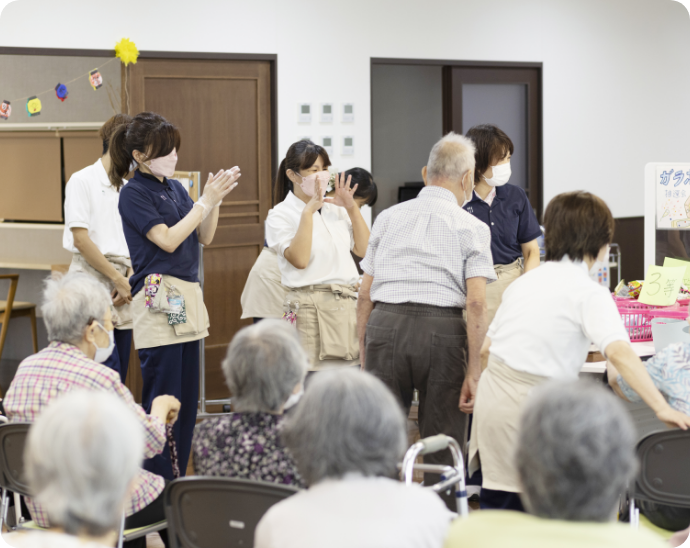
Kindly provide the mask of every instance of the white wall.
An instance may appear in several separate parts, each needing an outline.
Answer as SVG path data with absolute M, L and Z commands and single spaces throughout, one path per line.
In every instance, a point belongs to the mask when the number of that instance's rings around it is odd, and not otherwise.
M 545 202 L 561 191 L 583 188 L 599 193 L 610 204 L 616 217 L 643 215 L 643 167 L 649 161 L 687 161 L 690 157 L 685 129 L 690 127 L 690 17 L 683 6 L 671 0 L 480 0 L 352 0 L 348 2 L 292 0 L 195 0 L 122 0 L 115 3 L 102 0 L 18 0 L 6 6 L 0 18 L 0 46 L 13 46 L 110 49 L 121 37 L 129 37 L 143 50 L 278 53 L 279 144 L 281 153 L 306 130 L 295 122 L 297 102 L 356 102 L 357 122 L 347 132 L 356 136 L 355 156 L 347 158 L 334 153 L 334 165 L 344 169 L 356 165 L 370 169 L 370 57 L 385 57 L 544 62 L 544 150 Z M 331 132 L 340 136 L 345 130 L 336 123 Z

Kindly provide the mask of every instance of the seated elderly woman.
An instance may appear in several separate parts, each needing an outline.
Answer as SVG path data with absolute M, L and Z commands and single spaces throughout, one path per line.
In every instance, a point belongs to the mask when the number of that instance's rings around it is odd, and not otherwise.
M 670 345 L 644 363 L 646 369 L 655 385 L 673 408 L 685 414 L 690 416 L 690 343 L 684 342 L 678 342 Z M 642 500 L 639 501 L 640 511 L 655 525 L 667 530 L 676 531 L 687 528 L 690 524 L 690 508 L 659 504 Z M 608 383 L 618 395 L 626 401 L 635 402 L 641 402 L 642 398 L 633 390 L 611 362 L 607 362 Z M 690 316 L 687 320 L 690 325 Z
M 111 394 L 82 390 L 76 390 L 57 399 L 47 407 L 30 430 L 25 450 L 26 475 L 30 489 L 49 517 L 52 528 L 47 531 L 14 532 L 4 535 L 3 540 L 14 548 L 97 548 L 114 546 L 124 507 L 129 497 L 132 484 L 136 481 L 144 450 L 144 432 L 138 417 L 121 399 Z
M 255 548 L 352 548 L 404 548 L 439 547 L 445 537 L 452 514 L 436 494 L 417 485 L 409 487 L 391 478 L 396 472 L 396 466 L 406 447 L 405 417 L 393 395 L 381 381 L 369 374 L 349 369 L 319 372 L 310 383 L 300 404 L 286 421 L 284 437 L 287 447 L 295 456 L 298 468 L 309 488 L 273 506 L 259 522 L 255 536 Z
M 636 472 L 637 464 L 634 451 L 636 436 L 632 421 L 621 403 L 602 387 L 586 381 L 550 381 L 534 389 L 525 405 L 519 427 L 516 457 L 516 464 L 522 489 L 521 498 L 530 515 L 521 512 L 488 510 L 470 514 L 469 518 L 456 520 L 450 529 L 444 548 L 480 546 L 484 548 L 581 548 L 660 548 L 665 545 L 659 537 L 644 530 L 633 530 L 629 524 L 614 523 L 619 498 Z
M 165 422 L 175 423 L 180 405 L 178 400 L 171 396 L 160 396 L 154 400 L 149 415 L 136 403 L 130 391 L 122 384 L 118 373 L 101 364 L 108 358 L 114 347 L 111 298 L 107 290 L 92 276 L 82 273 L 71 273 L 59 279 L 47 279 L 45 288 L 42 312 L 50 343 L 48 347 L 22 361 L 3 401 L 5 412 L 11 422 L 34 422 L 51 401 L 65 392 L 79 388 L 108 392 L 118 397 L 135 413 L 145 430 L 145 446 L 140 458 L 149 458 L 162 452 L 166 446 Z M 126 528 L 134 528 L 152 524 L 165 519 L 162 494 L 166 483 L 163 478 L 141 469 L 126 508 Z M 48 517 L 37 502 L 28 499 L 27 504 L 34 520 L 43 528 L 50 525 Z M 143 545 L 146 541 L 137 539 L 131 545 Z
M 295 329 L 283 320 L 267 319 L 259 323 L 242 329 L 233 338 L 222 366 L 232 397 L 234 413 L 208 419 L 196 427 L 193 442 L 194 471 L 199 475 L 231 477 L 271 482 L 300 487 L 303 485 L 292 458 L 281 442 L 279 434 L 283 411 L 295 404 L 301 394 L 308 361 Z

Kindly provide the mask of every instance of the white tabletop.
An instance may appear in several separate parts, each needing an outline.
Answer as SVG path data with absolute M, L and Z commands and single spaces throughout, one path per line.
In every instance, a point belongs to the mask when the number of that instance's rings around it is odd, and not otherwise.
M 631 347 L 639 357 L 646 357 L 655 355 L 655 350 L 653 341 L 646 341 L 644 342 L 631 342 Z M 581 369 L 581 373 L 602 374 L 606 371 L 606 361 L 601 361 L 599 362 L 586 362 Z M 595 345 L 591 344 L 590 351 L 600 351 Z

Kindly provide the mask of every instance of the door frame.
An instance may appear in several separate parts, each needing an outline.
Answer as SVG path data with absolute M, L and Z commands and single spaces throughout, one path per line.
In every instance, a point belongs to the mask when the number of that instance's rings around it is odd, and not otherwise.
M 535 196 L 530 196 L 530 202 L 536 210 L 537 217 L 541 221 L 543 214 L 543 197 L 544 193 L 543 180 L 543 62 L 480 61 L 476 60 L 419 59 L 409 58 L 389 58 L 371 57 L 370 62 L 370 105 L 373 105 L 372 73 L 374 65 L 430 65 L 443 67 L 443 133 L 446 134 L 452 126 L 452 120 L 449 115 L 452 111 L 451 106 L 452 96 L 448 92 L 450 88 L 450 71 L 444 68 L 480 68 L 519 69 L 523 68 L 536 69 L 538 73 L 538 83 L 539 87 L 537 112 L 533 114 L 539 118 L 537 122 L 541 129 L 539 142 L 538 144 L 540 161 L 532 166 L 537 172 L 536 177 L 538 182 Z M 372 171 L 374 167 L 374 152 L 373 148 L 374 138 L 373 109 L 370 109 L 370 118 Z
M 146 59 L 178 59 L 183 60 L 187 59 L 202 60 L 235 60 L 268 61 L 270 66 L 271 122 L 271 163 L 272 179 L 274 179 L 279 164 L 278 159 L 278 103 L 277 72 L 278 54 L 270 54 L 231 53 L 215 52 L 184 52 L 162 51 L 139 51 L 139 58 Z M 95 49 L 40 48 L 34 47 L 7 47 L 0 46 L 0 55 L 34 55 L 57 56 L 102 57 L 115 57 L 115 50 Z

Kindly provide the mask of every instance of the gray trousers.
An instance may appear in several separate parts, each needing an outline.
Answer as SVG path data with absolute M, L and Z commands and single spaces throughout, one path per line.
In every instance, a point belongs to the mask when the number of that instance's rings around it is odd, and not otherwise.
M 456 438 L 465 455 L 465 447 L 468 416 L 459 410 L 460 391 L 465 377 L 467 364 L 467 338 L 466 323 L 459 308 L 447 308 L 409 303 L 401 304 L 376 303 L 368 321 L 366 331 L 366 353 L 365 368 L 384 382 L 399 400 L 405 411 L 409 414 L 414 388 L 419 391 L 419 411 L 418 415 L 420 434 L 423 438 L 441 433 Z M 432 464 L 453 464 L 450 450 L 424 456 L 424 462 Z M 430 477 L 429 481 L 439 481 Z

